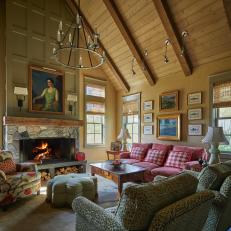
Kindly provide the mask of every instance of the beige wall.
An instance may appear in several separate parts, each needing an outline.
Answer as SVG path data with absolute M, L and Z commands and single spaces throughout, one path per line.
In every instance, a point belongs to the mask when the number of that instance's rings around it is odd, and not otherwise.
M 5 114 L 5 40 L 3 35 L 5 34 L 5 0 L 0 0 L 0 35 L 1 33 L 0 40 L 0 118 L 2 118 Z M 0 149 L 2 146 L 2 132 L 3 132 L 2 128 L 2 124 L 1 122 L 0 131 Z
M 60 118 L 69 118 L 78 116 L 78 111 L 74 112 L 72 117 L 68 110 L 68 104 L 65 105 L 65 115 L 61 115 L 34 113 L 28 112 L 28 96 L 26 98 L 22 112 L 20 112 L 17 106 L 17 101 L 16 97 L 13 93 L 14 86 L 19 86 L 28 87 L 28 65 L 33 64 L 41 66 L 50 67 L 58 70 L 60 69 L 65 72 L 65 97 L 68 92 L 73 92 L 78 93 L 79 85 L 78 72 L 70 69 L 65 69 L 59 65 L 58 66 L 52 58 L 51 60 L 52 50 L 56 41 L 56 37 L 59 21 L 62 20 L 65 29 L 72 19 L 68 10 L 65 5 L 65 1 L 61 0 L 51 0 L 47 1 L 43 0 L 39 1 L 35 0 L 15 0 L 6 0 L 6 57 L 7 63 L 6 67 L 7 79 L 7 115 L 37 117 Z
M 209 80 L 208 76 L 217 73 L 226 71 L 231 70 L 231 57 L 225 59 L 219 60 L 213 63 L 207 64 L 194 68 L 194 73 L 190 76 L 186 77 L 181 73 L 176 73 L 176 74 L 167 76 L 158 80 L 155 86 L 150 86 L 146 81 L 135 86 L 133 86 L 130 93 L 142 92 L 141 99 L 141 142 L 152 142 L 156 141 L 156 119 L 157 115 L 166 113 L 159 113 L 159 96 L 162 92 L 176 90 L 180 90 L 179 99 L 179 110 L 178 112 L 182 114 L 182 141 L 178 143 L 197 145 L 201 145 L 201 136 L 188 136 L 187 133 L 188 122 L 187 117 L 187 109 L 189 108 L 187 105 L 187 94 L 191 92 L 202 91 L 202 98 L 203 102 L 202 105 L 198 106 L 203 108 L 203 119 L 196 121 L 190 121 L 190 124 L 203 124 L 203 135 L 205 135 L 209 121 L 209 91 L 208 93 L 209 85 Z M 147 100 L 154 100 L 155 107 L 153 111 L 154 113 L 154 135 L 143 135 L 143 109 L 142 111 L 143 103 L 143 102 Z M 122 104 L 121 97 L 123 94 L 121 91 L 118 95 L 117 109 L 120 109 L 117 113 L 118 122 L 117 129 L 117 134 L 121 126 L 121 104 Z M 171 141 L 159 141 L 158 142 L 168 143 Z

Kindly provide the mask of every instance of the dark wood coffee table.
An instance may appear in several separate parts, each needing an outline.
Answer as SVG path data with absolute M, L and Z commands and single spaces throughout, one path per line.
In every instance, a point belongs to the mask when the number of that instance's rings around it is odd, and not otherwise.
M 118 168 L 114 168 L 110 161 L 105 162 L 90 164 L 91 168 L 91 174 L 94 176 L 96 174 L 111 180 L 115 182 L 118 186 L 118 190 L 121 195 L 123 183 L 131 181 L 134 182 L 139 181 L 143 181 L 144 179 L 144 173 L 146 169 L 141 167 L 131 165 L 127 164 L 123 164 Z

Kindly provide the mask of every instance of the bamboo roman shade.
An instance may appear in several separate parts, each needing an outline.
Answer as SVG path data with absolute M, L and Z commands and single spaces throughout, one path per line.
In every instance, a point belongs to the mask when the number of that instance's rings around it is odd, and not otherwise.
M 139 114 L 140 110 L 140 93 L 136 93 L 138 94 L 128 95 L 130 96 L 124 96 L 123 99 L 123 115 L 126 115 L 131 114 L 129 115 L 135 114 Z
M 222 82 L 215 83 L 213 87 L 213 107 L 219 108 L 222 107 L 230 107 L 231 105 L 231 79 L 230 81 Z

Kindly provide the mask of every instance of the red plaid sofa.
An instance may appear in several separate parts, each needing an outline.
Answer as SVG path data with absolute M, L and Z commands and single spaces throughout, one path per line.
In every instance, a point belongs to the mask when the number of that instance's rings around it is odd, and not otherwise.
M 201 159 L 207 160 L 208 155 L 206 151 L 203 147 L 193 147 L 177 145 L 162 144 L 154 143 L 140 144 L 142 143 L 134 143 L 132 146 L 131 152 L 123 152 L 119 155 L 122 162 L 142 167 L 148 169 L 145 173 L 145 181 L 152 181 L 156 175 L 160 175 L 167 176 L 175 175 L 185 169 L 189 169 L 196 168 L 200 167 L 198 159 L 203 158 Z

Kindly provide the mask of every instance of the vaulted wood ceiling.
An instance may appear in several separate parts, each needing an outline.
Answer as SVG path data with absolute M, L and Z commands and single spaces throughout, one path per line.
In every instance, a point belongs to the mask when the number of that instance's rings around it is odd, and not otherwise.
M 194 68 L 207 63 L 220 59 L 231 56 L 231 33 L 222 0 L 186 0 L 184 1 L 174 0 L 86 0 L 81 0 L 81 10 L 93 29 L 95 26 L 100 33 L 100 39 L 103 45 L 121 74 L 126 80 L 130 86 L 147 80 L 152 85 L 160 78 L 167 77 L 178 72 L 183 72 L 187 77 Z M 103 64 L 104 71 L 110 78 L 117 90 L 124 89 L 123 82 L 118 81 L 119 76 L 115 74 L 111 65 Z M 186 52 L 187 56 L 182 57 L 178 54 L 179 46 L 175 43 L 181 42 L 180 37 L 182 31 L 187 31 L 190 35 L 185 38 Z M 167 15 L 173 24 L 168 29 L 166 26 L 163 12 L 160 12 L 162 3 L 167 6 L 169 11 Z M 172 44 L 168 46 L 168 50 L 167 54 L 169 61 L 166 65 L 164 61 L 165 40 L 169 38 Z M 136 75 L 132 77 L 131 66 L 131 62 L 134 56 L 137 61 L 134 66 Z M 120 22 L 115 16 L 113 10 L 119 11 Z M 146 48 L 148 52 L 148 56 L 143 55 Z M 122 21 L 124 28 L 120 29 Z M 114 5 L 115 8 L 109 9 Z M 132 40 L 133 44 L 129 44 Z

